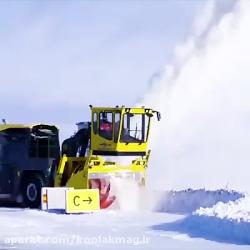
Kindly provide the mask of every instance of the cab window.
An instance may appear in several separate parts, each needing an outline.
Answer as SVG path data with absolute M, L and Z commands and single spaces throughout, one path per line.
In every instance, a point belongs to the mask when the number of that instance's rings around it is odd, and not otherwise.
M 121 137 L 120 141 L 126 143 L 139 143 L 146 142 L 147 140 L 148 131 L 149 125 L 149 119 L 146 115 L 142 114 L 135 114 L 127 113 L 129 114 L 124 114 L 122 126 Z
M 93 116 L 93 129 L 95 135 L 97 132 L 97 113 L 94 113 Z
M 4 149 L 2 144 L 0 142 L 0 163 L 2 161 L 4 153 L 3 154 L 3 149 Z
M 34 127 L 31 134 L 30 141 L 30 147 L 29 154 L 31 158 L 55 158 L 58 156 L 59 148 L 58 136 L 57 131 L 52 131 L 52 129 L 39 127 Z
M 117 142 L 118 141 L 120 126 L 121 117 L 121 113 L 120 112 L 116 112 L 118 113 L 115 113 L 114 124 L 114 142 Z
M 102 112 L 98 115 L 100 115 L 99 120 L 99 135 L 104 138 L 110 140 L 112 140 L 113 132 L 113 117 L 112 112 Z

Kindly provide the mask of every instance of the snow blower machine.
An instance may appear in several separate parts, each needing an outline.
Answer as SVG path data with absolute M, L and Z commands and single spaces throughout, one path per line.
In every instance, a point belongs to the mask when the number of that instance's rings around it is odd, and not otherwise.
M 150 154 L 150 150 L 148 150 L 148 141 L 152 117 L 156 115 L 157 119 L 160 120 L 160 112 L 147 108 L 129 108 L 122 106 L 117 106 L 113 108 L 107 107 L 92 107 L 90 104 L 91 112 L 91 122 L 84 122 L 78 123 L 78 132 L 73 136 L 65 140 L 62 144 L 62 153 L 55 178 L 54 187 L 46 187 L 42 189 L 41 202 L 41 206 L 43 210 L 52 209 L 65 209 L 68 213 L 93 211 L 109 207 L 117 198 L 110 193 L 111 186 L 110 182 L 111 178 L 122 178 L 134 180 L 139 185 L 145 185 L 146 170 Z M 132 160 L 125 164 L 121 159 L 128 158 Z

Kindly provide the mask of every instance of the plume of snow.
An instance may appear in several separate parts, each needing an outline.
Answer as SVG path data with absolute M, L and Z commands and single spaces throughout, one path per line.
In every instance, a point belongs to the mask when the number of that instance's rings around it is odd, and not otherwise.
M 177 46 L 172 63 L 167 65 L 151 84 L 148 93 L 144 96 L 143 104 L 153 107 L 161 111 L 163 120 L 155 128 L 152 145 L 152 157 L 149 170 L 150 181 L 155 187 L 176 189 L 205 187 L 211 189 L 228 187 L 244 190 L 249 190 L 250 170 L 250 69 L 250 1 L 236 1 L 229 12 L 219 14 L 216 10 L 216 2 L 209 1 L 203 12 L 194 22 L 193 33 L 184 44 Z

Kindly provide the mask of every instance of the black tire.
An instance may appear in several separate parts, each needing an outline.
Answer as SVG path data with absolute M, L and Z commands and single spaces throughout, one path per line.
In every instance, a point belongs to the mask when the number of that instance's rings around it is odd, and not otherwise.
M 28 176 L 26 179 L 23 180 L 22 184 L 22 188 L 23 202 L 26 207 L 34 208 L 38 208 L 40 206 L 41 200 L 41 188 L 47 185 L 44 177 L 43 176 L 38 174 Z

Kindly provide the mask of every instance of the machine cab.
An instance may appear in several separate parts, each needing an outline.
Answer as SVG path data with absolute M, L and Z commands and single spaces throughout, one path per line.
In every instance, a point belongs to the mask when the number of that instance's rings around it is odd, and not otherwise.
M 91 107 L 92 115 L 91 138 L 91 147 L 93 154 L 100 155 L 145 155 L 147 150 L 147 145 L 150 127 L 151 119 L 156 112 L 158 120 L 160 117 L 160 113 L 151 109 L 143 108 L 127 108 L 123 106 L 121 107 L 110 108 L 100 107 Z

